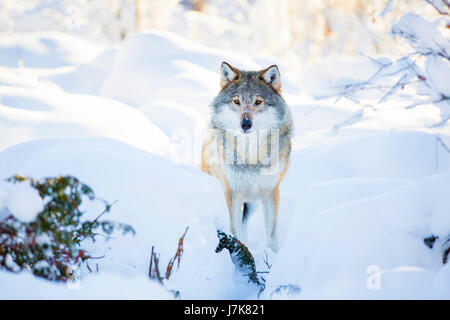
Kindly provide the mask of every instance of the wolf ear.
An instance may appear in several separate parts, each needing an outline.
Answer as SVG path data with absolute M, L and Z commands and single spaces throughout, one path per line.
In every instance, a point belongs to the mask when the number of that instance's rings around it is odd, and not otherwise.
M 220 82 L 221 88 L 225 87 L 227 85 L 231 82 L 239 79 L 241 75 L 239 70 L 233 67 L 226 62 L 222 62 L 221 65 L 220 70 L 221 78 Z
M 263 80 L 264 81 L 277 92 L 279 92 L 281 88 L 280 75 L 278 67 L 275 65 L 273 65 L 259 72 L 259 78 Z

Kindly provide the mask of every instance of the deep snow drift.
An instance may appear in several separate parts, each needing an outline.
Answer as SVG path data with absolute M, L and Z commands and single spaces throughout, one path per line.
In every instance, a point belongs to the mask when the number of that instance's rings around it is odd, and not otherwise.
M 113 49 L 107 49 L 76 39 L 79 45 L 71 46 L 72 40 L 56 35 L 28 34 L 32 45 L 28 47 L 21 67 L 15 67 L 9 43 L 0 43 L 0 81 L 0 207 L 26 211 L 36 208 L 19 204 L 32 198 L 28 191 L 19 191 L 3 179 L 17 173 L 39 177 L 71 173 L 93 188 L 98 196 L 111 202 L 117 200 L 107 219 L 130 223 L 136 230 L 136 236 L 117 237 L 107 242 L 85 243 L 93 255 L 106 256 L 98 261 L 98 275 L 82 269 L 80 283 L 63 285 L 50 283 L 36 278 L 25 272 L 19 275 L 0 270 L 0 298 L 173 298 L 166 289 L 178 290 L 182 298 L 239 299 L 256 298 L 258 290 L 247 283 L 247 279 L 236 272 L 227 252 L 215 253 L 217 227 L 228 231 L 228 213 L 219 183 L 199 170 L 200 144 L 209 113 L 208 104 L 219 89 L 218 68 L 223 59 L 243 69 L 264 68 L 269 61 L 257 60 L 201 46 L 171 33 L 151 31 L 131 37 Z M 450 155 L 441 142 L 450 135 L 450 130 L 444 126 L 437 135 L 428 125 L 440 121 L 439 107 L 427 104 L 407 111 L 401 101 L 389 101 L 372 108 L 362 108 L 359 104 L 341 100 L 315 100 L 298 85 L 283 78 L 284 95 L 292 110 L 296 131 L 290 170 L 281 185 L 280 232 L 280 250 L 276 255 L 264 246 L 262 214 L 259 210 L 249 221 L 249 247 L 255 257 L 258 270 L 266 272 L 267 287 L 261 298 L 307 299 L 312 298 L 450 298 L 450 265 L 442 265 L 440 248 L 429 249 L 422 240 L 432 234 L 446 237 L 450 231 Z M 147 278 L 151 246 L 160 252 L 163 267 L 174 253 L 179 238 L 189 225 L 181 266 L 163 288 Z M 380 287 L 370 287 L 371 270 L 380 270 Z M 100 209 L 95 203 L 86 203 L 87 214 L 94 218 Z M 267 253 L 271 269 L 263 262 Z

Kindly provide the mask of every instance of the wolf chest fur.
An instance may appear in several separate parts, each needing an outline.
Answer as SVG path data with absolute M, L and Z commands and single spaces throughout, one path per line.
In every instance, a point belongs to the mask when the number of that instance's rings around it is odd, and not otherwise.
M 231 230 L 235 237 L 245 242 L 247 237 L 246 233 L 247 219 L 255 207 L 260 201 L 264 211 L 267 245 L 275 251 L 278 251 L 277 222 L 280 194 L 280 184 L 288 168 L 293 126 L 290 111 L 281 95 L 280 75 L 278 67 L 274 65 L 259 71 L 246 71 L 235 68 L 223 61 L 220 68 L 221 82 L 221 90 L 211 104 L 211 116 L 209 132 L 203 144 L 201 170 L 217 178 L 222 186 L 229 213 Z

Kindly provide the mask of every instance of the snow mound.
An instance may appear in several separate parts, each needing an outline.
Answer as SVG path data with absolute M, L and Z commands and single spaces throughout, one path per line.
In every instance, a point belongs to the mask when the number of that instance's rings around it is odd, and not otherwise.
M 4 33 L 0 33 L 0 65 L 8 67 L 48 68 L 52 68 L 73 65 L 77 65 L 85 63 L 89 61 L 99 54 L 102 50 L 101 46 L 78 37 L 56 32 L 33 32 L 29 33 L 14 33 L 10 34 Z
M 233 64 L 238 65 L 242 68 L 255 69 L 260 67 L 250 59 L 231 53 L 225 53 L 221 50 L 213 49 L 196 44 L 172 33 L 157 31 L 150 31 L 130 37 L 122 44 L 118 52 L 101 89 L 101 94 L 107 96 L 115 98 L 130 104 L 141 106 L 152 100 L 166 100 L 168 96 L 176 101 L 184 102 L 191 97 L 200 94 L 205 91 L 211 90 L 218 91 L 219 87 L 219 81 L 217 74 L 221 61 L 226 60 Z
M 56 137 L 82 137 L 103 136 L 118 139 L 145 150 L 160 154 L 168 153 L 170 142 L 168 138 L 160 129 L 155 126 L 139 111 L 112 99 L 94 96 L 69 94 L 56 87 L 50 86 L 40 86 L 32 88 L 24 88 L 8 86 L 0 86 L 0 151 L 14 144 L 34 139 Z

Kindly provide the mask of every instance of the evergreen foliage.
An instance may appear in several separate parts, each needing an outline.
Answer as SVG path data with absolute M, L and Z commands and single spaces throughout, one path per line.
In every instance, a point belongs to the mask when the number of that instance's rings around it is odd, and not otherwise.
M 6 180 L 12 183 L 23 183 L 28 180 L 30 184 L 37 191 L 44 202 L 44 207 L 32 222 L 22 222 L 11 213 L 4 219 L 0 221 L 0 268 L 15 272 L 19 272 L 25 269 L 31 270 L 34 275 L 53 281 L 66 281 L 72 277 L 75 267 L 79 267 L 92 258 L 81 245 L 83 240 L 90 239 L 95 243 L 99 228 L 107 238 L 116 230 L 121 229 L 123 234 L 136 233 L 130 225 L 109 221 L 100 221 L 101 217 L 111 209 L 111 205 L 103 200 L 106 209 L 93 221 L 82 220 L 84 212 L 80 210 L 80 206 L 85 198 L 91 201 L 98 199 L 91 188 L 72 176 L 62 176 L 46 178 L 41 180 L 16 175 Z

